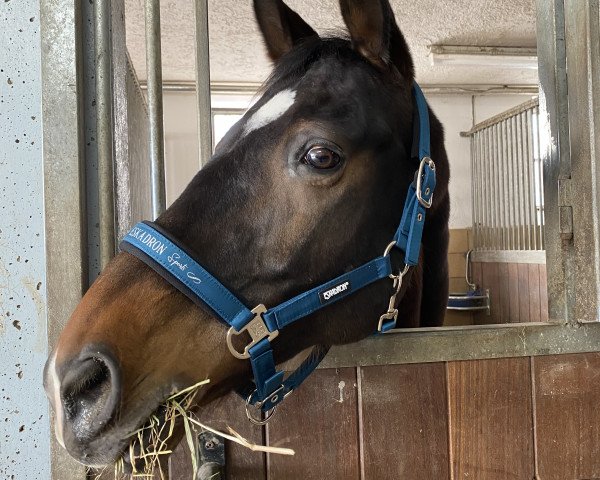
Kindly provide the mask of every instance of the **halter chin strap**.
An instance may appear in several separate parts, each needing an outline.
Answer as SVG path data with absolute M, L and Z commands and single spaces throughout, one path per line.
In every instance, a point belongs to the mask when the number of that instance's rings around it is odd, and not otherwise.
M 430 132 L 428 107 L 421 90 L 415 82 L 413 90 L 416 103 L 414 127 L 413 154 L 419 162 L 419 167 L 408 191 L 399 227 L 383 255 L 355 269 L 269 309 L 261 304 L 251 310 L 194 259 L 170 234 L 151 222 L 138 223 L 123 239 L 120 248 L 136 256 L 198 305 L 206 305 L 228 326 L 227 341 L 228 348 L 237 359 L 250 359 L 254 378 L 253 386 L 238 393 L 246 397 L 248 418 L 255 423 L 264 423 L 278 404 L 304 381 L 325 356 L 327 349 L 317 346 L 296 371 L 284 379 L 284 372 L 276 369 L 271 343 L 285 327 L 332 303 L 336 302 L 377 281 L 389 277 L 394 280 L 395 292 L 390 299 L 388 311 L 381 316 L 377 331 L 383 333 L 395 327 L 398 313 L 395 305 L 404 274 L 418 262 L 426 210 L 431 207 L 436 181 L 435 166 L 430 157 Z M 393 274 L 389 255 L 392 248 L 399 248 L 405 255 L 405 267 L 399 274 Z M 240 351 L 235 348 L 233 339 L 245 331 L 252 340 Z M 248 410 L 249 403 L 268 413 L 265 420 L 255 420 Z

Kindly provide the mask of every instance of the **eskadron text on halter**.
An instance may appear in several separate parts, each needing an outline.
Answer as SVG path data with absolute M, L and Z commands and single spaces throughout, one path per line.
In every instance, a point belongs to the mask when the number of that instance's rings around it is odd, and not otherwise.
M 371 283 L 389 277 L 394 281 L 394 293 L 390 298 L 388 310 L 379 319 L 377 331 L 383 333 L 395 327 L 398 314 L 395 304 L 402 285 L 402 278 L 418 261 L 426 212 L 431 206 L 436 180 L 435 165 L 430 156 L 430 131 L 428 106 L 419 86 L 415 82 L 413 92 L 417 107 L 413 124 L 413 147 L 411 156 L 420 161 L 416 177 L 409 187 L 400 224 L 393 238 L 382 255 L 349 272 L 294 297 L 275 307 L 268 308 L 261 304 L 251 310 L 188 254 L 169 233 L 151 222 L 140 222 L 125 236 L 119 248 L 136 256 L 197 304 L 207 305 L 229 327 L 226 338 L 229 350 L 237 359 L 250 359 L 254 380 L 253 385 L 241 393 L 246 399 L 246 412 L 252 423 L 263 424 L 271 417 L 276 406 L 304 381 L 325 356 L 326 351 L 316 347 L 298 369 L 284 379 L 284 371 L 277 371 L 271 346 L 281 330 L 292 323 L 352 294 Z M 397 274 L 392 273 L 390 253 L 394 247 L 404 252 L 404 269 Z M 234 348 L 232 338 L 246 331 L 251 340 L 241 352 Z M 250 412 L 249 405 L 254 405 L 265 413 L 265 419 L 256 419 Z

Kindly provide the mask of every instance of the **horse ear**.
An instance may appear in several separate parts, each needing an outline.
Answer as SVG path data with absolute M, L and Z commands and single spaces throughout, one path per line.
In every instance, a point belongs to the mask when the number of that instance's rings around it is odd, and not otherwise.
M 276 62 L 279 58 L 290 50 L 299 42 L 304 39 L 318 35 L 296 12 L 291 9 L 281 0 L 254 0 L 254 9 L 257 20 L 265 41 L 268 53 L 271 59 Z
M 396 22 L 394 14 L 388 0 L 340 0 L 341 12 L 350 34 L 354 48 L 373 64 L 381 68 L 393 65 L 407 81 L 412 82 L 414 78 L 414 66 L 408 45 Z

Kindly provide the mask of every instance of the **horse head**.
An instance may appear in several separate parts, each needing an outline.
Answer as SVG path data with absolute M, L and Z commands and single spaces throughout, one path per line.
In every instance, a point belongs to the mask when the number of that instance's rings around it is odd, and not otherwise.
M 275 305 L 383 254 L 399 223 L 406 192 L 414 177 L 415 165 L 411 157 L 415 103 L 412 93 L 414 70 L 410 52 L 387 1 L 340 0 L 341 10 L 350 36 L 322 38 L 281 0 L 255 0 L 255 13 L 275 70 L 262 88 L 262 96 L 220 142 L 210 162 L 194 178 L 179 198 L 155 221 L 158 226 L 186 246 L 191 255 L 248 306 Z M 196 400 L 203 405 L 249 379 L 250 364 L 232 357 L 225 343 L 226 329 L 210 309 L 194 303 L 135 256 L 123 251 L 114 258 L 84 296 L 62 334 L 45 367 L 45 388 L 56 414 L 57 438 L 77 460 L 92 466 L 114 462 L 129 442 L 129 434 L 143 424 L 170 393 L 209 377 L 210 382 Z M 445 305 L 444 276 L 448 211 L 448 170 L 441 125 L 430 113 L 432 154 L 437 166 L 438 184 L 423 239 L 422 263 L 410 278 L 400 303 L 401 325 L 438 324 Z M 273 343 L 275 359 L 279 363 L 314 345 L 328 346 L 358 341 L 374 332 L 380 313 L 387 309 L 391 282 L 378 282 L 291 325 Z M 428 281 L 435 299 L 421 304 L 421 292 Z M 426 281 L 421 272 L 432 272 Z M 396 268 L 403 259 L 393 258 Z

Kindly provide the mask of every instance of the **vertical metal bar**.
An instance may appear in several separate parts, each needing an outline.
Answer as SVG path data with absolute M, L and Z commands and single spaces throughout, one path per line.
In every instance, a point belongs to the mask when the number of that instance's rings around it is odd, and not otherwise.
M 520 144 L 519 146 L 523 160 L 524 171 L 522 172 L 524 184 L 524 196 L 523 200 L 524 214 L 524 228 L 525 240 L 523 248 L 531 251 L 532 247 L 531 234 L 535 234 L 535 230 L 531 227 L 533 219 L 531 215 L 531 206 L 532 198 L 531 193 L 532 179 L 531 170 L 534 166 L 528 153 L 528 139 L 524 114 L 520 113 L 518 117 L 520 136 Z
M 523 242 L 522 229 L 523 218 L 522 211 L 522 165 L 521 158 L 518 146 L 519 138 L 518 140 L 516 120 L 514 116 L 510 119 L 511 127 L 511 140 L 514 158 L 515 159 L 516 181 L 516 188 L 514 201 L 516 209 L 517 222 L 516 229 L 517 249 L 521 251 Z
M 164 148 L 163 105 L 162 79 L 161 42 L 160 9 L 160 0 L 145 0 L 146 61 L 149 120 L 149 150 L 151 166 L 152 208 L 154 218 L 158 217 L 165 209 L 166 204 L 165 187 Z
M 479 239 L 478 248 L 483 249 L 485 245 L 485 204 L 484 195 L 485 189 L 484 185 L 485 177 L 485 140 L 483 132 L 478 132 L 478 152 L 479 158 L 478 165 L 479 163 L 478 172 L 479 172 L 478 179 L 478 196 L 477 194 L 479 225 Z
M 494 159 L 496 170 L 496 176 L 495 180 L 496 190 L 496 204 L 497 228 L 496 249 L 502 250 L 502 239 L 504 227 L 503 218 L 503 203 L 501 182 L 502 176 L 499 147 L 500 141 L 499 142 L 500 131 L 499 124 L 494 125 Z
M 194 0 L 195 7 L 196 57 L 196 84 L 197 106 L 197 118 L 199 149 L 199 159 L 200 167 L 204 166 L 210 158 L 213 150 L 212 119 L 211 111 L 210 78 L 209 37 L 208 14 L 208 0 Z
M 485 250 L 489 249 L 491 221 L 490 216 L 490 172 L 489 143 L 489 133 L 487 128 L 481 131 L 484 138 L 483 152 L 484 168 L 484 183 L 482 192 L 484 193 L 483 198 L 483 212 L 485 229 L 484 246 Z
M 539 250 L 539 239 L 537 207 L 536 207 L 539 188 L 538 182 L 538 177 L 536 173 L 537 163 L 533 141 L 533 109 L 528 109 L 525 113 L 525 126 L 526 152 L 530 175 L 530 202 L 529 206 L 530 218 L 530 225 L 532 240 L 531 249 L 535 250 Z
M 477 240 L 477 229 L 476 208 L 477 176 L 477 168 L 476 163 L 477 163 L 476 140 L 476 135 L 471 135 L 470 140 L 471 162 L 471 182 L 472 202 L 471 200 L 472 208 L 472 219 L 473 229 L 472 228 L 474 243 L 476 246 Z
M 99 206 L 99 226 L 100 246 L 99 257 L 100 269 L 103 269 L 114 255 L 116 242 L 115 234 L 114 193 L 113 157 L 113 114 L 112 75 L 112 49 L 110 25 L 111 21 L 111 0 L 96 0 L 94 4 L 95 22 L 95 37 L 97 116 L 98 172 Z
M 499 174 L 500 174 L 499 179 L 501 218 L 502 225 L 501 240 L 501 250 L 507 250 L 507 222 L 506 218 L 507 212 L 507 200 L 505 188 L 505 178 L 506 178 L 504 162 L 503 149 L 504 140 L 503 133 L 503 122 L 498 122 L 497 127 L 497 151 Z
M 518 211 L 516 198 L 517 196 L 518 169 L 516 167 L 516 162 L 514 146 L 512 122 L 508 120 L 507 123 L 507 134 L 508 150 L 510 159 L 511 181 L 511 207 L 513 222 L 511 226 L 511 238 L 512 248 L 517 251 L 518 247 Z
M 539 225 L 540 249 L 545 250 L 545 245 L 546 228 L 545 225 L 545 199 L 544 176 L 544 166 L 542 162 L 542 143 L 540 135 L 540 112 L 538 107 L 535 110 L 536 115 L 535 130 L 535 140 L 537 145 L 538 159 L 539 196 L 540 202 Z
M 0 62 L 5 71 L 17 71 L 22 84 L 8 91 L 0 88 L 1 110 L 10 120 L 3 116 L 0 140 L 1 171 L 8 173 L 9 161 L 11 174 L 0 176 L 0 185 L 2 209 L 0 255 L 2 267 L 0 293 L 3 322 L 9 323 L 8 309 L 21 321 L 23 329 L 4 328 L 0 336 L 0 363 L 20 365 L 20 376 L 2 374 L 2 389 L 12 393 L 3 395 L 0 410 L 6 435 L 1 442 L 2 457 L 0 469 L 9 478 L 42 478 L 58 480 L 80 480 L 85 477 L 85 468 L 70 456 L 47 427 L 54 427 L 54 416 L 47 411 L 33 423 L 43 401 L 37 380 L 32 382 L 25 379 L 38 378 L 47 355 L 56 345 L 59 335 L 88 285 L 87 262 L 86 171 L 84 151 L 85 140 L 84 95 L 96 79 L 94 46 L 84 40 L 93 37 L 94 25 L 93 5 L 75 0 L 22 1 L 12 8 L 3 8 L 1 23 L 9 19 L 15 25 L 29 17 L 28 26 L 22 25 L 22 34 L 3 44 Z M 19 452 L 34 452 L 35 461 L 19 462 Z M 11 434 L 20 424 L 28 426 L 21 438 Z M 26 250 L 26 260 L 14 259 L 17 252 Z M 23 135 L 29 141 L 16 144 L 14 139 Z M 81 56 L 85 56 L 87 68 L 79 68 Z M 27 52 L 29 59 L 23 63 L 22 52 Z
M 493 156 L 493 145 L 494 141 L 492 129 L 488 127 L 487 131 L 488 135 L 488 152 L 489 174 L 489 187 L 490 193 L 488 205 L 489 205 L 490 221 L 490 238 L 489 249 L 495 249 L 496 218 L 494 201 L 495 197 L 495 185 L 494 181 L 495 177 L 495 166 Z
M 494 236 L 495 220 L 493 204 L 494 196 L 493 186 L 494 170 L 492 155 L 492 147 L 493 141 L 490 128 L 486 128 L 486 135 L 487 140 L 486 151 L 486 158 L 488 165 L 488 173 L 487 186 L 488 192 L 486 204 L 488 211 L 488 249 L 494 249 Z
M 504 126 L 505 122 L 500 122 L 498 126 L 499 130 L 499 143 L 498 145 L 500 161 L 502 195 L 503 221 L 503 236 L 502 249 L 505 250 L 509 249 L 508 239 L 509 237 L 509 230 L 508 213 L 509 199 L 507 189 L 507 177 L 506 166 L 505 147 Z
M 479 157 L 478 162 L 478 191 L 477 200 L 478 204 L 479 230 L 479 240 L 478 247 L 483 249 L 485 242 L 484 232 L 485 222 L 485 218 L 484 214 L 485 210 L 485 204 L 484 195 L 485 189 L 484 185 L 485 173 L 485 159 L 484 140 L 483 132 L 478 132 L 478 153 Z
M 512 223 L 513 225 L 512 211 L 511 182 L 511 177 L 509 151 L 508 152 L 509 144 L 507 134 L 507 121 L 502 121 L 502 146 L 503 168 L 505 179 L 505 193 L 504 193 L 506 201 L 506 222 L 507 228 L 506 237 L 506 248 L 509 250 L 513 248 L 512 241 Z
M 485 130 L 480 130 L 481 152 L 481 188 L 480 192 L 481 192 L 480 200 L 481 210 L 482 240 L 481 244 L 482 250 L 485 250 L 487 237 L 487 204 L 486 193 L 487 191 L 486 186 L 487 170 L 486 141 L 486 134 Z
M 495 224 L 494 233 L 494 243 L 493 247 L 496 251 L 500 249 L 499 242 L 501 227 L 499 211 L 500 203 L 498 199 L 498 173 L 499 169 L 497 155 L 497 134 L 496 129 L 497 125 L 492 125 L 490 129 L 492 137 L 491 150 L 491 155 L 494 172 L 493 178 L 492 178 L 494 190 L 494 195 L 492 201 L 492 205 L 494 213 Z

